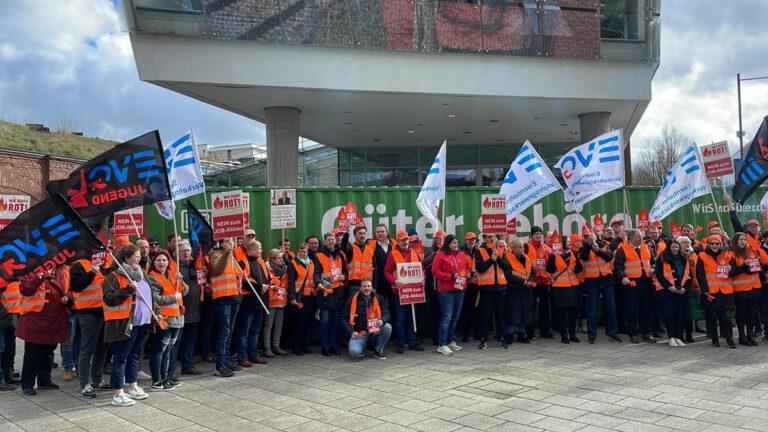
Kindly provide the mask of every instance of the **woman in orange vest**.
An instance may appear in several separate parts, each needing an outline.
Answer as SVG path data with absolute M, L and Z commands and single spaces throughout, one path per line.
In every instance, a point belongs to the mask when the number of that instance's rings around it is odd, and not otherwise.
M 5 357 L 7 348 L 5 342 L 8 332 L 12 333 L 14 314 L 18 314 L 20 310 L 21 296 L 18 282 L 13 282 L 0 288 L 0 391 L 12 391 L 16 389 L 14 383 L 5 379 L 6 375 L 10 376 L 11 371 L 4 372 L 5 362 L 1 360 Z
M 690 317 L 689 304 L 689 291 L 692 284 L 691 269 L 687 256 L 681 254 L 681 244 L 675 241 L 669 244 L 656 261 L 654 274 L 661 289 L 657 294 L 661 315 L 664 319 L 667 334 L 669 338 L 669 347 L 682 347 L 686 344 L 682 341 L 684 323 Z
M 739 344 L 746 346 L 757 346 L 758 344 L 754 338 L 755 318 L 759 312 L 759 304 L 762 294 L 760 276 L 766 265 L 761 262 L 759 251 L 754 249 L 749 243 L 747 235 L 741 232 L 737 232 L 732 241 L 732 251 L 735 262 L 734 276 L 732 280 L 736 313 L 736 323 L 739 334 Z
M 707 247 L 699 256 L 696 268 L 696 275 L 701 293 L 701 301 L 704 309 L 708 332 L 712 341 L 712 345 L 716 347 L 720 346 L 718 334 L 718 322 L 722 334 L 725 338 L 729 348 L 736 348 L 732 335 L 732 323 L 727 311 L 734 310 L 734 304 L 732 279 L 736 265 L 731 253 L 722 250 L 723 242 L 722 237 L 718 235 L 710 235 L 707 240 Z
M 133 245 L 128 245 L 118 249 L 116 256 L 120 268 L 107 275 L 102 285 L 103 292 L 105 325 L 104 330 L 104 342 L 112 342 L 112 367 L 110 377 L 110 384 L 114 392 L 111 404 L 122 407 L 135 405 L 135 400 L 147 399 L 147 394 L 137 384 L 137 378 L 141 345 L 152 320 L 152 298 L 151 289 L 145 278 L 143 271 L 139 263 L 141 259 L 140 251 Z M 127 391 L 122 390 L 125 384 Z
M 71 301 L 67 296 L 61 268 L 40 273 L 20 283 L 21 305 L 21 314 L 16 330 L 16 337 L 25 341 L 21 381 L 21 387 L 24 394 L 30 396 L 35 395 L 35 382 L 39 390 L 54 390 L 59 388 L 51 379 L 52 357 L 57 344 L 66 341 L 68 336 L 68 318 Z
M 288 282 L 288 300 L 294 315 L 294 321 L 292 337 L 293 344 L 291 352 L 295 355 L 303 355 L 313 352 L 307 348 L 309 333 L 309 325 L 316 309 L 316 295 L 317 287 L 322 281 L 322 271 L 308 256 L 309 247 L 306 242 L 302 242 L 298 246 L 295 256 L 291 258 L 287 268 Z
M 690 318 L 684 321 L 684 343 L 694 343 L 693 333 L 694 329 L 694 316 L 701 313 L 700 295 L 700 291 L 698 286 L 698 282 L 695 276 L 695 271 L 698 259 L 698 254 L 694 251 L 690 237 L 680 235 L 674 241 L 680 244 L 680 253 L 688 262 L 691 274 L 692 283 L 688 294 L 689 300 L 688 310 Z
M 286 264 L 283 258 L 283 252 L 279 249 L 272 249 L 269 253 L 267 263 L 266 263 L 270 276 L 271 281 L 269 292 L 269 314 L 266 318 L 264 328 L 263 338 L 265 353 L 266 357 L 271 357 L 273 354 L 284 355 L 288 353 L 280 347 L 285 312 L 285 308 L 288 298 L 288 279 L 286 273 Z
M 546 271 L 552 275 L 551 296 L 554 309 L 553 316 L 558 324 L 561 335 L 561 342 L 567 344 L 571 342 L 579 343 L 580 339 L 576 335 L 576 325 L 578 317 L 578 309 L 580 294 L 579 283 L 576 273 L 581 271 L 581 266 L 571 248 L 573 240 L 580 240 L 580 236 L 573 234 L 570 239 L 564 235 L 562 239 L 563 252 L 559 254 L 554 250 L 548 261 Z
M 511 238 L 505 256 L 510 265 L 510 269 L 506 274 L 507 284 L 504 312 L 504 319 L 507 329 L 505 343 L 512 344 L 517 333 L 518 342 L 529 344 L 534 332 L 534 291 L 536 287 L 536 274 L 531 260 L 524 252 L 523 242 L 517 238 Z
M 152 298 L 153 304 L 159 307 L 160 316 L 165 320 L 167 325 L 156 327 L 151 339 L 152 352 L 150 358 L 150 366 L 152 377 L 152 391 L 170 390 L 175 387 L 174 383 L 169 381 L 168 370 L 172 348 L 178 339 L 180 331 L 184 324 L 184 315 L 182 297 L 187 294 L 189 288 L 184 282 L 181 274 L 173 275 L 169 267 L 172 259 L 169 253 L 165 251 L 162 251 L 150 258 L 150 272 L 147 279 L 152 291 Z
M 343 306 L 343 286 L 347 276 L 347 267 L 341 253 L 336 247 L 336 237 L 330 233 L 325 233 L 323 246 L 318 249 L 315 255 L 316 264 L 320 266 L 322 274 L 322 284 L 318 287 L 317 298 L 317 305 L 319 310 L 320 324 L 321 353 L 325 356 L 341 355 L 337 345 L 340 322 L 340 310 Z

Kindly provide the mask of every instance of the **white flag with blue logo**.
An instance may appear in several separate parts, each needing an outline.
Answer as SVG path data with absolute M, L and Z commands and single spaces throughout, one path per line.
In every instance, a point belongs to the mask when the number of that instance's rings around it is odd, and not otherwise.
M 427 175 L 416 201 L 417 207 L 423 216 L 427 217 L 435 227 L 440 226 L 438 214 L 441 200 L 445 200 L 446 166 L 446 141 L 444 141 Z
M 159 214 L 166 219 L 170 220 L 174 219 L 175 211 L 175 203 L 170 200 L 165 201 L 159 201 L 154 204 Z
M 498 193 L 506 195 L 506 218 L 508 222 L 529 207 L 548 195 L 560 189 L 558 181 L 528 140 L 517 153 L 511 165 Z
M 180 138 L 169 145 L 164 144 L 164 154 L 166 165 L 166 169 L 171 195 L 171 200 L 178 200 L 201 194 L 205 192 L 205 187 L 204 180 L 199 161 L 193 133 L 190 129 Z
M 660 221 L 677 209 L 691 202 L 694 198 L 711 192 L 710 185 L 705 172 L 701 158 L 697 149 L 694 145 L 690 145 L 667 172 L 666 176 L 650 214 L 650 221 Z
M 624 186 L 625 180 L 624 160 L 623 153 L 624 147 L 622 130 L 614 130 L 598 137 L 573 149 L 564 155 L 555 167 L 561 170 L 563 178 L 570 193 L 576 195 L 590 192 L 603 191 L 607 192 Z
M 603 190 L 587 192 L 582 193 L 578 194 L 572 192 L 571 189 L 565 189 L 564 194 L 565 200 L 572 204 L 573 208 L 576 212 L 581 212 L 585 204 L 609 192 L 609 190 Z

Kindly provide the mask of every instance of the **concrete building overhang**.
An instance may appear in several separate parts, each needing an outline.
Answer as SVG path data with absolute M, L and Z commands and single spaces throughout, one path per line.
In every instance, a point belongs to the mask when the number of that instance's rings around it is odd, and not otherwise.
M 581 141 L 578 114 L 597 111 L 611 112 L 611 128 L 622 128 L 630 136 L 651 99 L 651 81 L 657 64 L 650 62 L 560 59 L 458 54 L 429 54 L 270 44 L 247 41 L 208 40 L 174 36 L 130 33 L 140 79 L 261 122 L 265 121 L 264 109 L 271 106 L 291 106 L 301 110 L 300 135 L 333 147 L 438 145 L 445 138 L 454 143 L 520 143 L 527 139 L 539 144 Z

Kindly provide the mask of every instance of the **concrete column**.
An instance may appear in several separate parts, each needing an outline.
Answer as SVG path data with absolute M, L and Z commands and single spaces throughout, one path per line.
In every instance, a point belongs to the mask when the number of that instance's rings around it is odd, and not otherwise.
M 293 107 L 283 107 L 277 106 L 265 108 L 266 120 L 267 154 L 267 186 L 287 186 L 296 187 L 298 182 L 298 150 L 300 110 Z

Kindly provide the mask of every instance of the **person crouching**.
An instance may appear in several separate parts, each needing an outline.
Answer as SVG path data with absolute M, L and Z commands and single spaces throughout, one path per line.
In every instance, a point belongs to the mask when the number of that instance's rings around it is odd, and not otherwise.
M 383 350 L 390 337 L 392 328 L 389 322 L 391 318 L 386 299 L 373 292 L 372 281 L 364 278 L 361 282 L 360 291 L 351 297 L 343 309 L 342 322 L 350 338 L 348 345 L 350 355 L 355 358 L 365 357 L 365 348 L 368 343 L 374 346 L 374 355 L 381 360 L 387 359 Z

